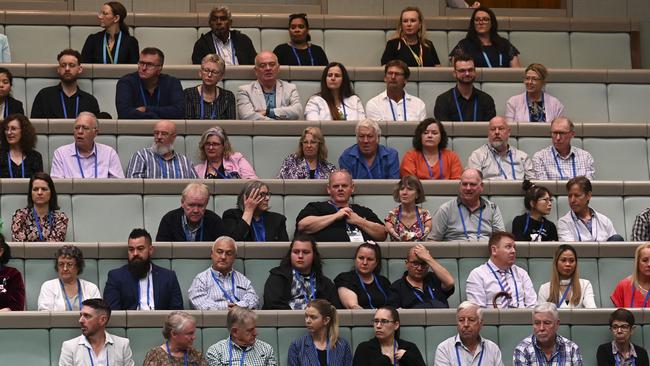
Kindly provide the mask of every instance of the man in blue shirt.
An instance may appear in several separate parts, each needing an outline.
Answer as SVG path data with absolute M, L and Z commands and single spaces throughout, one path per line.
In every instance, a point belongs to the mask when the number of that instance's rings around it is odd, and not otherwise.
M 399 179 L 399 159 L 397 150 L 380 144 L 381 130 L 377 121 L 366 119 L 359 122 L 356 126 L 355 131 L 357 140 L 356 144 L 344 150 L 339 159 L 339 167 L 350 172 L 353 179 Z

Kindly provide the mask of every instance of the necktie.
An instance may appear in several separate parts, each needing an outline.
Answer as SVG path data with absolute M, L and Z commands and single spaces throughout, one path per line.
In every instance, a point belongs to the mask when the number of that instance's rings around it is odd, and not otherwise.
M 511 305 L 511 300 L 512 294 L 508 281 L 507 276 L 508 272 L 505 270 L 499 270 L 499 272 L 501 276 L 501 280 L 503 287 L 503 291 L 509 294 L 511 298 L 507 298 L 505 302 L 504 303 L 504 307 L 508 309 Z

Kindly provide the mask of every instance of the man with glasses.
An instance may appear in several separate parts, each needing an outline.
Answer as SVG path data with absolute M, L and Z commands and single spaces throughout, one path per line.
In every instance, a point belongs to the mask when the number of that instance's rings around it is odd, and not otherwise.
M 486 93 L 474 87 L 473 84 L 476 78 L 476 72 L 474 61 L 471 56 L 462 53 L 454 57 L 454 65 L 453 75 L 457 82 L 455 87 L 437 97 L 434 109 L 434 115 L 437 120 L 442 121 L 458 121 L 462 122 L 467 121 L 488 121 L 496 116 L 495 104 L 493 98 Z
M 224 59 L 226 65 L 253 65 L 256 53 L 255 49 L 250 38 L 246 35 L 237 30 L 232 30 L 232 14 L 227 6 L 217 6 L 211 10 L 208 19 L 211 30 L 202 35 L 195 43 L 192 55 L 192 64 L 200 64 L 202 59 L 208 54 L 217 54 Z
M 161 73 L 164 62 L 164 54 L 160 49 L 152 47 L 146 47 L 140 53 L 138 64 L 138 71 L 124 76 L 118 81 L 116 91 L 116 107 L 119 119 L 181 119 L 185 117 L 184 94 L 179 80 L 172 76 Z
M 609 324 L 612 335 L 612 341 L 599 345 L 596 355 L 598 366 L 633 365 L 649 365 L 649 360 L 647 352 L 644 348 L 631 342 L 631 338 L 634 333 L 635 325 L 635 318 L 632 312 L 624 308 L 620 308 L 611 313 L 609 320 Z
M 126 175 L 127 178 L 185 179 L 194 179 L 198 178 L 193 168 L 193 164 L 185 155 L 178 153 L 174 150 L 174 143 L 176 136 L 176 125 L 171 121 L 163 120 L 155 124 L 153 133 L 154 141 L 151 147 L 146 147 L 139 150 L 132 156 L 129 162 Z
M 224 234 L 225 230 L 221 218 L 215 212 L 206 209 L 209 201 L 209 191 L 206 185 L 199 183 L 190 183 L 184 189 L 181 196 L 181 207 L 168 212 L 161 219 L 156 237 L 156 241 L 160 242 L 164 241 L 169 242 L 201 242 L 212 241 Z
M 124 175 L 120 160 L 115 150 L 111 147 L 94 141 L 99 132 L 99 122 L 93 113 L 89 112 L 81 112 L 75 121 L 73 132 L 74 142 L 60 147 L 54 150 L 51 167 L 51 178 L 124 178 Z
M 32 105 L 31 118 L 57 118 L 74 119 L 83 111 L 90 112 L 97 116 L 100 112 L 99 106 L 96 98 L 92 95 L 80 89 L 78 85 L 78 77 L 83 72 L 83 68 L 81 64 L 81 55 L 78 51 L 71 49 L 65 49 L 57 55 L 58 66 L 55 68 L 61 82 L 56 85 L 41 89 L 36 96 Z
M 255 58 L 254 70 L 257 80 L 249 84 L 240 86 L 237 93 L 237 108 L 240 119 L 249 120 L 296 120 L 303 118 L 303 111 L 298 92 L 294 84 L 278 79 L 279 70 L 280 66 L 276 55 L 269 51 L 262 51 Z
M 367 118 L 378 121 L 423 121 L 426 117 L 426 105 L 421 99 L 406 92 L 405 87 L 410 76 L 410 69 L 404 61 L 395 59 L 387 62 L 384 68 L 385 70 L 384 81 L 386 85 L 386 90 L 369 100 L 366 105 L 366 114 Z
M 396 281 L 392 284 L 388 303 L 398 308 L 405 308 L 409 309 L 414 308 L 449 308 L 448 298 L 455 292 L 454 279 L 450 272 L 431 256 L 430 252 L 422 244 L 418 244 L 410 248 L 406 261 L 406 270 L 401 278 Z
M 580 176 L 585 176 L 590 180 L 594 180 L 595 170 L 593 157 L 589 152 L 571 145 L 572 138 L 575 137 L 575 127 L 572 121 L 565 117 L 559 117 L 551 122 L 551 133 L 552 145 L 541 150 L 535 153 L 532 160 L 535 178 L 541 180 L 568 180 Z

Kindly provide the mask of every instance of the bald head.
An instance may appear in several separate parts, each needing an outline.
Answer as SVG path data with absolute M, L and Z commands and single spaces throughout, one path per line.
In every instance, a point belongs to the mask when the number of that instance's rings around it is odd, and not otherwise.
M 491 146 L 498 151 L 501 152 L 505 151 L 508 147 L 508 142 L 511 130 L 511 129 L 506 120 L 506 119 L 500 116 L 496 116 L 489 121 L 488 130 L 488 140 Z

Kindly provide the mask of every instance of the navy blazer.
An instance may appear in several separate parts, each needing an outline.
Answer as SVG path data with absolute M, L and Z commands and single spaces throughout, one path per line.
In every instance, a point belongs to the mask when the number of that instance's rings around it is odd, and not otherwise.
M 288 359 L 287 366 L 320 366 L 318 351 L 312 339 L 311 335 L 307 334 L 298 339 L 294 340 L 291 344 L 288 351 Z M 352 354 L 350 344 L 344 339 L 339 337 L 334 348 L 330 352 L 330 364 L 340 366 L 352 366 Z
M 122 266 L 122 267 L 109 271 L 104 293 L 104 299 L 109 305 L 112 310 L 136 310 L 138 306 L 138 280 L 134 278 L 128 270 L 127 265 Z M 182 296 L 178 280 L 174 271 L 152 264 L 152 277 L 154 301 L 155 310 L 183 310 L 183 305 Z

